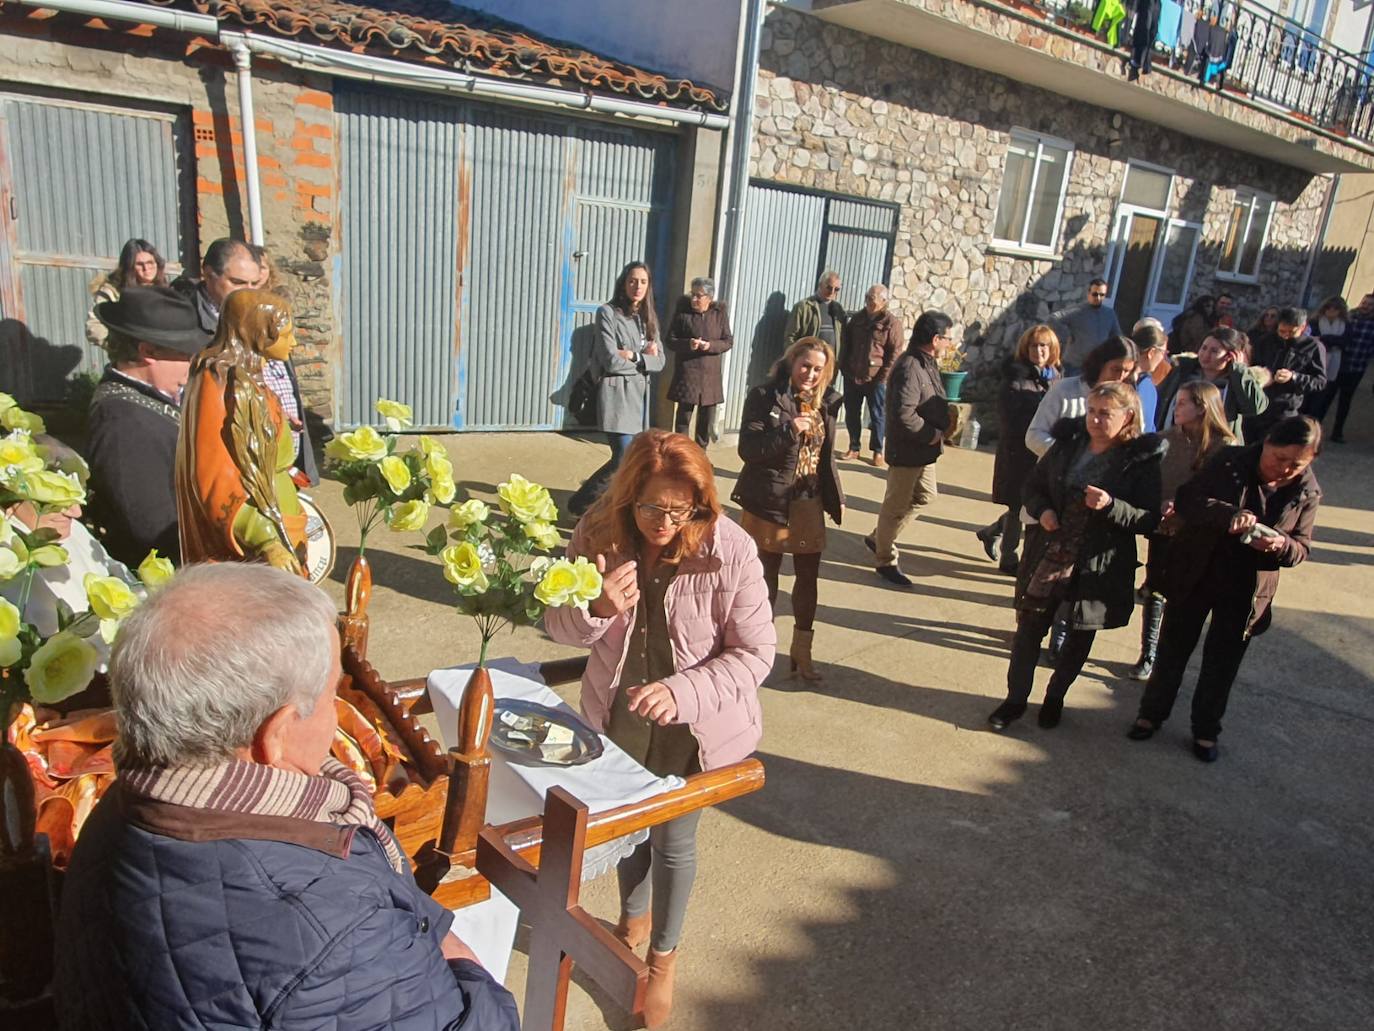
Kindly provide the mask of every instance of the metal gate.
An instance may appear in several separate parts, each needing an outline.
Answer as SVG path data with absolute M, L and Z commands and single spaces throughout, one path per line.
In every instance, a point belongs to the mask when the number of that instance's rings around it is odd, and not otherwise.
M 785 349 L 784 330 L 792 306 L 813 293 L 820 272 L 831 268 L 842 276 L 841 304 L 850 312 L 862 306 L 865 290 L 875 283 L 888 283 L 898 214 L 898 206 L 752 182 L 748 189 L 737 286 L 731 316 L 736 345 L 726 356 L 726 395 L 722 430 L 737 431 L 748 390 L 766 380 L 769 369 Z
M 29 401 L 61 401 L 69 375 L 101 370 L 105 353 L 85 340 L 85 321 L 92 302 L 92 281 L 114 269 L 123 243 L 134 236 L 149 240 L 176 271 L 195 243 L 186 216 L 192 205 L 181 203 L 187 192 L 183 119 L 171 113 L 131 110 L 13 94 L 0 94 L 0 295 L 0 388 Z
M 426 98 L 407 93 L 341 89 L 336 98 L 343 158 L 342 273 L 337 279 L 343 317 L 344 365 L 337 421 L 345 426 L 376 422 L 371 403 L 379 394 L 412 403 L 418 426 L 482 430 L 559 428 L 565 413 L 550 398 L 569 377 L 575 333 L 610 296 L 616 275 L 626 262 L 642 258 L 655 270 L 664 266 L 676 136 L 585 121 L 547 118 L 495 106 Z M 379 292 L 378 270 L 388 276 Z

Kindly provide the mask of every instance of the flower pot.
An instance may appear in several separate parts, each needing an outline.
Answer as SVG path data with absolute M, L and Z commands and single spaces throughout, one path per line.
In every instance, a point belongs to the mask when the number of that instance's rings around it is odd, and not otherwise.
M 968 374 L 966 371 L 958 371 L 950 372 L 942 371 L 941 375 L 947 401 L 956 402 L 960 400 L 962 385 Z

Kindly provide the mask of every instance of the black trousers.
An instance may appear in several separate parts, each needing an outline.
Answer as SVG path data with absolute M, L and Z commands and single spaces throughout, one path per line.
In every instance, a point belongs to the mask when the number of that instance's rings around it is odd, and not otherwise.
M 1019 611 L 1017 629 L 1013 640 L 1007 679 L 1008 690 L 1007 701 L 1024 705 L 1031 693 L 1043 639 L 1053 623 L 1058 606 L 1052 606 L 1049 612 Z M 1090 653 L 1096 631 L 1069 629 L 1046 692 L 1046 698 L 1062 699 L 1080 672 Z
M 1203 648 L 1202 664 L 1192 703 L 1192 731 L 1195 739 L 1216 740 L 1222 728 L 1221 721 L 1226 709 L 1231 689 L 1249 643 L 1245 631 L 1250 609 L 1250 598 L 1242 596 L 1172 599 L 1166 603 L 1155 665 L 1140 704 L 1138 716 L 1159 726 L 1168 719 L 1181 686 L 1184 673 L 1209 615 L 1211 622 Z
M 1333 436 L 1339 437 L 1343 436 L 1344 427 L 1346 422 L 1354 395 L 1364 375 L 1364 370 L 1357 373 L 1343 372 L 1338 374 L 1336 382 L 1337 389 L 1336 396 L 1337 407 L 1333 431 Z
M 1147 73 L 1151 71 L 1153 51 L 1157 36 L 1161 7 L 1160 0 L 1140 0 L 1135 7 L 1135 18 L 1132 35 L 1130 64 L 1134 68 Z
M 694 407 L 696 411 L 696 422 L 694 439 L 697 444 L 704 449 L 708 447 L 711 441 L 711 431 L 716 405 L 704 405 L 696 406 L 680 402 L 677 404 L 674 425 L 675 433 L 686 434 L 692 419 Z

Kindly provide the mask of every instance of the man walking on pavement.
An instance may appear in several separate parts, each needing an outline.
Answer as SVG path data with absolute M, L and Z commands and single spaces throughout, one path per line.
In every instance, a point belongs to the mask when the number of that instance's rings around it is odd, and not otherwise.
M 784 349 L 803 337 L 818 337 L 830 345 L 835 353 L 839 352 L 843 328 L 846 321 L 846 314 L 838 299 L 841 287 L 841 278 L 837 272 L 828 270 L 819 277 L 815 294 L 798 302 L 790 314 L 785 331 Z
M 1050 320 L 1061 340 L 1063 372 L 1066 376 L 1078 374 L 1087 353 L 1110 336 L 1121 335 L 1122 331 L 1115 310 L 1104 302 L 1108 292 L 1108 284 L 1101 277 L 1091 280 L 1084 303 L 1053 313 Z
M 889 466 L 886 490 L 875 533 L 864 541 L 875 554 L 875 572 L 894 586 L 911 587 L 913 582 L 898 568 L 896 540 L 917 509 L 929 504 L 938 495 L 934 464 L 943 452 L 944 435 L 950 426 L 950 408 L 945 396 L 938 365 L 939 356 L 952 346 L 952 320 L 942 312 L 926 311 L 916 320 L 907 349 L 895 363 L 889 382 L 886 403 L 886 456 Z
M 888 307 L 888 289 L 883 284 L 873 284 L 865 294 L 865 306 L 844 326 L 838 364 L 844 376 L 843 400 L 849 439 L 849 450 L 838 457 L 843 460 L 858 459 L 861 448 L 863 405 L 868 405 L 872 464 L 877 468 L 887 467 L 883 456 L 886 388 L 888 378 L 902 348 L 902 322 Z

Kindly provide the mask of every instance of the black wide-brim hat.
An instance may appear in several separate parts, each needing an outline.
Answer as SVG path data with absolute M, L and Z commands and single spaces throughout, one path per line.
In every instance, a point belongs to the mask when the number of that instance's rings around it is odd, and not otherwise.
M 126 335 L 136 341 L 194 356 L 210 342 L 211 335 L 201 328 L 194 297 L 168 287 L 127 287 L 116 300 L 103 302 L 95 306 L 95 313 L 100 322 L 110 329 Z

